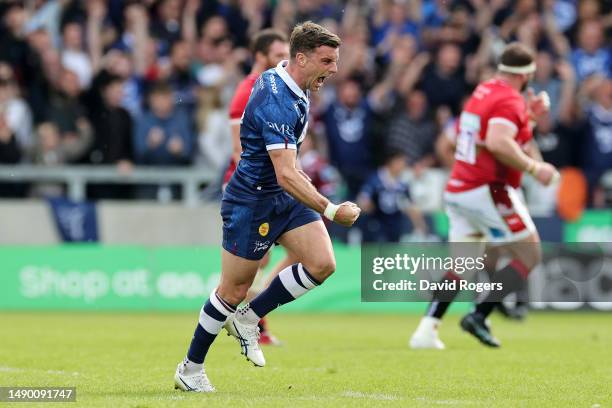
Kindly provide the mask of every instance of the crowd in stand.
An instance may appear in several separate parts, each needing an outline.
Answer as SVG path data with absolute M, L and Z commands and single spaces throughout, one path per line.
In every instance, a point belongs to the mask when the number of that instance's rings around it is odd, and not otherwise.
M 310 19 L 328 27 L 343 39 L 338 75 L 318 95 L 312 95 L 310 133 L 313 140 L 304 155 L 329 193 L 355 199 L 375 170 L 399 152 L 417 176 L 430 167 L 447 167 L 452 159 L 435 148 L 440 138 L 452 137 L 452 125 L 464 101 L 476 84 L 494 74 L 496 58 L 505 43 L 518 40 L 536 49 L 538 70 L 532 86 L 536 91 L 547 90 L 552 100 L 551 116 L 540 118 L 535 136 L 545 159 L 560 168 L 571 166 L 582 170 L 591 192 L 591 205 L 606 205 L 598 196 L 600 177 L 612 167 L 612 63 L 610 3 L 596 0 L 195 0 L 26 0 L 0 2 L 0 164 L 33 163 L 44 165 L 97 164 L 116 165 L 123 172 L 140 165 L 209 166 L 222 174 L 232 150 L 226 110 L 234 89 L 251 65 L 247 41 L 261 28 L 274 27 L 288 34 L 295 23 Z M 0 195 L 62 194 L 49 188 L 12 188 L 3 183 Z M 126 189 L 104 193 L 116 198 L 131 193 Z

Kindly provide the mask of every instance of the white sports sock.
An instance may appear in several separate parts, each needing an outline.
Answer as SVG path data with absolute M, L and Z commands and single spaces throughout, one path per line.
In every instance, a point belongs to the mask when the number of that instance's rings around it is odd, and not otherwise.
M 191 361 L 186 357 L 183 362 L 183 374 L 187 375 L 191 375 L 196 374 L 202 371 L 203 369 L 203 364 L 198 364 Z
M 237 309 L 236 315 L 236 319 L 241 323 L 248 325 L 257 325 L 261 318 L 252 310 L 249 304 Z

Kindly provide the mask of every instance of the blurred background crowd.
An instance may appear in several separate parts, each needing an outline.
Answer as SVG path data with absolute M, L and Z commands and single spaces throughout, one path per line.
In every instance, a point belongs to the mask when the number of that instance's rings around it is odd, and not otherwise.
M 610 2 L 594 0 L 246 0 L 25 0 L 0 2 L 0 164 L 28 163 L 51 166 L 81 164 L 116 165 L 120 172 L 129 173 L 134 166 L 206 166 L 222 176 L 232 151 L 227 109 L 235 87 L 250 69 L 249 39 L 262 28 L 273 27 L 288 34 L 295 23 L 310 19 L 324 25 L 342 37 L 339 72 L 318 95 L 312 95 L 310 137 L 300 152 L 303 167 L 324 193 L 335 199 L 358 199 L 363 206 L 387 215 L 405 209 L 415 226 L 421 223 L 409 200 L 384 199 L 395 194 L 410 196 L 398 180 L 406 167 L 416 179 L 430 168 L 451 166 L 454 123 L 463 103 L 477 83 L 494 75 L 496 57 L 507 42 L 517 40 L 536 48 L 538 69 L 532 85 L 536 91 L 546 90 L 552 98 L 551 115 L 539 118 L 535 135 L 545 160 L 561 168 L 575 168 L 588 186 L 590 206 L 609 206 L 600 178 L 612 165 L 612 18 Z M 61 185 L 1 183 L 0 196 L 7 197 L 62 195 Z M 119 186 L 100 186 L 87 192 L 90 199 L 155 197 L 154 191 Z

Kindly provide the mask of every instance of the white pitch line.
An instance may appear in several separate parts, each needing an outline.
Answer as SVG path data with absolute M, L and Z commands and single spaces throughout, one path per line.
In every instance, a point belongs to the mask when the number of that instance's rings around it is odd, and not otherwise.
M 0 372 L 35 372 L 54 375 L 59 375 L 78 376 L 82 374 L 75 372 L 69 372 L 62 370 L 54 370 L 32 369 L 18 368 L 16 367 L 0 366 Z
M 372 394 L 355 391 L 346 391 L 341 394 L 341 396 L 351 398 L 358 398 L 378 400 L 397 400 L 399 399 L 396 395 L 382 394 Z

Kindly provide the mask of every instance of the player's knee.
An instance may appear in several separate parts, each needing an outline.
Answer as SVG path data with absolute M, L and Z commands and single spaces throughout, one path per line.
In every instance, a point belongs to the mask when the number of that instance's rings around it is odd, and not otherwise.
M 306 266 L 309 272 L 317 281 L 321 283 L 327 279 L 334 272 L 336 268 L 336 263 L 334 257 L 330 256 L 331 257 L 322 257 L 314 261 Z
M 244 284 L 240 284 L 236 285 L 220 285 L 217 291 L 218 295 L 224 300 L 232 305 L 238 305 L 246 298 L 250 285 Z
M 519 246 L 519 251 L 514 252 L 518 252 L 517 257 L 522 263 L 526 269 L 531 270 L 537 266 L 542 260 L 542 253 L 540 244 L 536 237 L 526 243 Z

